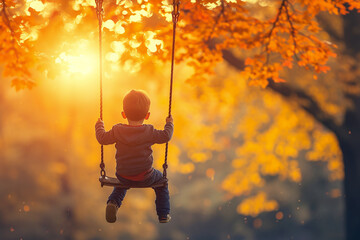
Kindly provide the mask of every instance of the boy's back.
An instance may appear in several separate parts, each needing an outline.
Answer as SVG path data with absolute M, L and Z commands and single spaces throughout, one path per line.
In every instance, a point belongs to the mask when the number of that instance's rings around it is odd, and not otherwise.
M 120 124 L 114 125 L 110 131 L 105 132 L 104 125 L 101 121 L 96 124 L 96 137 L 100 144 L 111 144 L 115 143 L 116 151 L 115 157 L 117 162 L 116 171 L 117 174 L 122 177 L 133 180 L 135 176 L 143 175 L 143 179 L 138 179 L 141 180 L 146 179 L 150 174 L 151 176 L 153 159 L 151 146 L 156 143 L 160 144 L 168 142 L 171 139 L 173 131 L 173 123 L 169 122 L 165 125 L 164 130 L 157 130 L 151 125 L 146 124 L 135 126 Z

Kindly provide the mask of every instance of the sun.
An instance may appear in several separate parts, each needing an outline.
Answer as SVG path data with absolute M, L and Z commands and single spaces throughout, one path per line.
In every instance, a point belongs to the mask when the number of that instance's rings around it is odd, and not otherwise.
M 94 43 L 91 40 L 84 39 L 70 43 L 66 42 L 62 47 L 62 48 L 54 58 L 54 63 L 53 61 L 56 82 L 56 86 L 63 91 L 61 91 L 62 96 L 66 96 L 67 91 L 73 95 L 75 90 L 77 96 L 81 96 L 83 98 L 88 95 L 89 92 L 94 92 L 98 86 L 97 81 L 99 74 L 99 60 L 98 49 Z M 73 96 L 69 96 L 70 99 L 73 99 Z
M 62 52 L 55 61 L 55 62 L 61 66 L 63 71 L 68 71 L 68 73 L 73 74 L 80 73 L 78 74 L 86 75 L 93 74 L 97 71 L 98 65 L 97 57 L 96 54 L 91 53 L 87 53 L 75 55 L 66 52 Z
M 55 62 L 60 72 L 69 74 L 92 75 L 98 71 L 99 64 L 98 60 L 98 56 L 96 53 L 96 49 L 93 48 L 88 40 L 83 39 L 76 42 L 68 45 L 68 48 L 64 50 L 56 57 Z

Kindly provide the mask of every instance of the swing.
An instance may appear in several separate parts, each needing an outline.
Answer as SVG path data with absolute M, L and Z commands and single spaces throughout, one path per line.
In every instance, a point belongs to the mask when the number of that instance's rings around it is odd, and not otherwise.
M 103 154 L 104 152 L 102 144 L 101 147 L 101 152 L 100 175 L 99 180 L 101 184 L 101 187 L 106 186 L 110 186 L 124 188 L 128 189 L 131 188 L 153 188 L 166 186 L 168 182 L 167 175 L 167 170 L 168 166 L 167 162 L 168 148 L 168 142 L 166 142 L 165 151 L 165 158 L 163 166 L 163 177 L 158 181 L 150 185 L 128 185 L 124 183 L 120 182 L 119 178 L 110 177 L 106 176 L 105 166 Z M 99 30 L 99 50 L 100 80 L 100 119 L 103 120 L 103 115 L 102 84 L 103 67 L 102 64 L 102 30 L 103 10 L 102 6 L 103 0 L 95 0 L 96 4 L 96 11 L 98 20 Z M 176 26 L 178 21 L 179 15 L 179 7 L 180 3 L 179 0 L 173 0 L 173 6 L 172 17 L 173 27 L 172 50 L 171 67 L 170 84 L 169 101 L 169 105 L 168 116 L 171 117 L 172 96 L 173 82 L 174 60 L 175 41 L 176 31 Z

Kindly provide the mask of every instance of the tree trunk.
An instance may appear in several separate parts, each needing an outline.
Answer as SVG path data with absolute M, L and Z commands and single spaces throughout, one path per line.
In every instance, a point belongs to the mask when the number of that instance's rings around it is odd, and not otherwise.
M 344 184 L 344 188 L 346 208 L 345 218 L 346 220 L 346 240 L 358 240 L 360 235 L 360 144 L 360 135 L 352 133 L 351 142 L 339 140 L 339 144 L 343 154 L 344 168 L 345 173 Z
M 343 154 L 344 169 L 345 173 L 344 185 L 346 209 L 346 240 L 356 240 L 360 239 L 360 96 L 348 95 L 347 97 L 352 100 L 354 107 L 346 112 L 343 126 L 348 133 L 345 139 L 338 137 L 339 141 L 339 144 Z M 360 52 L 360 29 L 359 25 L 360 19 L 360 14 L 355 11 L 353 11 L 344 16 L 344 40 L 346 48 L 346 53 L 352 56 L 356 59 Z M 354 83 L 360 84 L 359 76 L 354 76 Z
M 360 96 L 349 96 L 352 100 L 354 104 L 354 108 L 347 111 L 345 117 L 343 128 L 348 134 L 342 137 L 338 136 L 339 144 L 343 154 L 344 169 L 345 175 L 344 184 L 344 188 L 346 208 L 346 240 L 357 240 L 360 236 Z

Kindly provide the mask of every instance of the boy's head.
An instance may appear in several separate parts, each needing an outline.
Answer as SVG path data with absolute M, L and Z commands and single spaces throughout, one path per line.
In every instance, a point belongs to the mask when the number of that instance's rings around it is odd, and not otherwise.
M 150 102 L 150 100 L 148 96 L 145 91 L 139 90 L 130 90 L 125 96 L 123 100 L 123 108 L 125 115 L 124 117 L 128 118 L 128 120 L 133 121 L 140 121 L 148 118 L 149 114 Z

